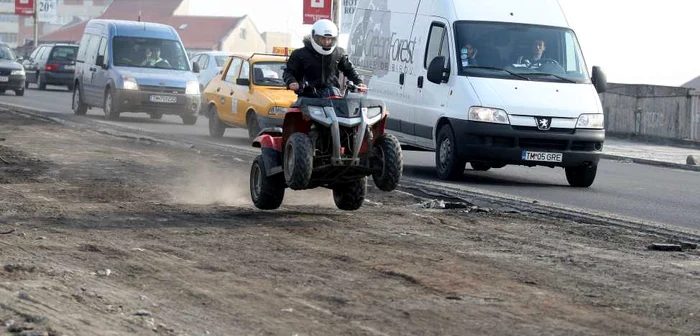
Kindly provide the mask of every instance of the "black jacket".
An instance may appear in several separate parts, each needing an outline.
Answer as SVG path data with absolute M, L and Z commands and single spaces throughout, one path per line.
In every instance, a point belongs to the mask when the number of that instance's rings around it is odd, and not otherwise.
M 337 47 L 331 55 L 322 55 L 315 51 L 308 36 L 303 39 L 304 44 L 303 48 L 295 49 L 290 56 L 283 74 L 283 78 L 288 87 L 292 82 L 297 82 L 301 87 L 306 80 L 309 86 L 320 89 L 332 87 L 340 88 L 339 77 L 339 72 L 342 71 L 345 76 L 356 84 L 362 83 L 356 70 L 350 61 L 344 49 Z

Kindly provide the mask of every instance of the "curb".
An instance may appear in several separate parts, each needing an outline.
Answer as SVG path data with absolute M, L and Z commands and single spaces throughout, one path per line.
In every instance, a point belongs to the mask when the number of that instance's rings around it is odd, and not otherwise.
M 601 154 L 601 158 L 605 159 L 618 161 L 629 162 L 666 168 L 670 168 L 683 170 L 700 172 L 700 166 L 696 166 L 685 164 L 676 163 L 661 161 L 651 160 L 647 159 L 635 158 L 623 156 L 610 154 Z

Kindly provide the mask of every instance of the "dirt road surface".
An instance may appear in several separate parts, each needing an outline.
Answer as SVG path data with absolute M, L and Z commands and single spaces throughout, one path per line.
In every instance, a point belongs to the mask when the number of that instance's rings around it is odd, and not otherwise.
M 368 202 L 358 212 L 337 211 L 327 189 L 287 193 L 282 209 L 266 212 L 253 209 L 248 192 L 249 160 L 218 148 L 193 148 L 112 135 L 4 111 L 0 113 L 0 302 L 1 335 L 534 335 L 700 335 L 700 251 L 689 248 L 674 252 L 648 250 L 650 243 L 666 242 L 663 238 L 610 226 L 549 219 L 539 216 L 464 208 L 450 209 L 425 208 L 429 200 L 402 192 L 382 193 L 369 186 Z

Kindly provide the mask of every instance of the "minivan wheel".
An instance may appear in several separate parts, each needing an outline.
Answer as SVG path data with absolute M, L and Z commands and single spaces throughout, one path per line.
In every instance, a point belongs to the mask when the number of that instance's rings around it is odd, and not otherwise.
M 196 124 L 197 119 L 198 119 L 197 115 L 182 115 L 181 118 L 183 122 L 183 124 L 188 125 L 192 125 Z
M 105 95 L 104 105 L 103 109 L 105 114 L 108 119 L 112 120 L 116 120 L 119 118 L 119 114 L 120 114 L 115 108 L 115 104 L 111 90 L 108 90 Z
M 441 127 L 437 137 L 437 145 L 435 153 L 436 167 L 437 174 L 440 179 L 447 180 L 453 180 L 462 176 L 466 165 L 466 160 L 459 157 L 456 148 L 457 145 L 453 131 L 450 125 L 446 124 Z
M 81 92 L 82 94 L 81 90 L 78 86 L 73 92 L 73 100 L 72 107 L 74 114 L 79 115 L 85 115 L 87 112 L 87 105 L 85 105 L 82 101 Z

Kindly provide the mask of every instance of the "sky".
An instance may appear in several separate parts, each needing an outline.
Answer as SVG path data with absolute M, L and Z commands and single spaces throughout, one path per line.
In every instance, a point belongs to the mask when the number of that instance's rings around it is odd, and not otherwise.
M 700 0 L 674 0 L 654 1 L 632 0 L 559 0 L 570 25 L 576 33 L 589 69 L 594 65 L 601 66 L 610 82 L 619 83 L 679 86 L 700 75 L 700 31 L 698 23 L 700 19 Z M 256 0 L 247 2 L 228 0 L 191 0 L 190 5 L 190 15 L 235 16 L 249 15 L 260 32 L 271 31 L 291 33 L 299 44 L 301 37 L 310 32 L 310 26 L 302 24 L 303 0 Z M 499 0 L 491 0 L 496 4 Z

